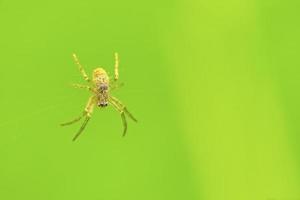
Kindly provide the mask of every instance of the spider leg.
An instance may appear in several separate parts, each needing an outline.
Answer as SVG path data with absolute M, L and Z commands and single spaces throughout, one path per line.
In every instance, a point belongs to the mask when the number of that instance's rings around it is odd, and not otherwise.
M 71 84 L 72 86 L 78 89 L 86 89 L 90 91 L 94 91 L 91 89 L 93 88 L 87 85 L 77 84 Z
M 81 118 L 87 114 L 86 111 L 84 111 L 81 116 L 78 117 L 71 121 L 64 123 L 61 124 L 61 126 L 71 125 L 72 124 L 79 121 Z
M 115 75 L 114 78 L 115 81 L 118 80 L 119 76 L 119 70 L 118 72 L 119 64 L 119 60 L 118 53 L 115 53 L 115 60 L 114 75 Z
M 63 126 L 72 124 L 78 121 L 83 117 L 85 116 L 85 119 L 81 127 L 75 136 L 74 136 L 73 140 L 74 142 L 77 138 L 82 132 L 86 126 L 88 122 L 91 117 L 91 115 L 93 111 L 95 104 L 96 100 L 95 102 L 96 97 L 95 96 L 91 96 L 89 99 L 84 111 L 82 115 L 79 117 L 69 122 L 61 124 Z
M 92 112 L 94 104 L 94 98 L 96 97 L 92 96 L 89 99 L 84 111 L 83 111 L 82 115 L 78 117 L 71 121 L 64 123 L 61 124 L 61 126 L 70 125 L 74 123 L 79 121 L 82 117 L 86 116 L 90 116 Z
M 126 134 L 127 130 L 127 124 L 126 117 L 123 110 L 111 99 L 109 99 L 110 102 L 114 107 L 121 115 L 121 117 L 124 129 L 123 130 L 123 138 Z
M 113 82 L 111 87 L 110 85 L 110 90 L 114 90 L 124 86 L 124 83 L 119 83 L 119 84 L 114 82 Z
M 126 134 L 127 130 L 127 123 L 126 118 L 124 112 L 122 112 L 121 115 L 122 120 L 124 129 L 123 132 L 123 138 Z
M 87 124 L 90 119 L 91 118 L 87 116 L 84 121 L 81 127 L 74 137 L 73 137 L 72 141 L 75 141 L 83 131 L 85 128 Z
M 137 119 L 129 112 L 124 104 L 119 100 L 115 97 L 111 96 L 110 95 L 111 101 L 115 102 L 115 104 L 116 104 L 130 117 L 133 121 L 137 122 Z
M 93 111 L 95 104 L 95 96 L 91 96 L 89 99 L 89 100 L 85 109 L 86 115 L 86 117 L 81 127 L 74 137 L 73 140 L 74 141 L 76 140 L 78 136 L 82 133 L 91 117 L 91 115 Z
M 127 109 L 125 106 L 123 109 L 126 114 L 134 121 L 137 122 L 137 119 L 135 118 L 134 117 Z
M 84 69 L 80 63 L 78 58 L 77 57 L 75 53 L 73 53 L 73 57 L 76 64 L 78 65 L 80 72 L 85 80 L 88 82 L 90 82 L 90 79 L 86 73 Z

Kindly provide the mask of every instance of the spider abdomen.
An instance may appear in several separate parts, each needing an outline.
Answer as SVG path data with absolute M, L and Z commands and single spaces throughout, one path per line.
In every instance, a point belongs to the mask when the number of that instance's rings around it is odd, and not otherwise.
M 109 78 L 106 72 L 103 68 L 96 68 L 93 72 L 93 81 L 96 86 L 100 86 L 102 84 L 107 84 L 108 86 L 109 82 Z

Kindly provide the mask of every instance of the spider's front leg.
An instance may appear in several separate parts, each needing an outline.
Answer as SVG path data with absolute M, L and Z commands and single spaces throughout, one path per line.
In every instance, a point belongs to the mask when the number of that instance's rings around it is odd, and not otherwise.
M 85 115 L 87 114 L 85 110 L 82 114 L 83 115 L 81 115 L 73 120 L 65 123 L 59 124 L 62 126 L 70 125 L 74 123 L 79 121 L 82 117 L 87 116 Z
M 111 100 L 121 108 L 133 121 L 137 122 L 137 119 L 129 112 L 124 104 L 119 100 L 115 97 L 111 96 L 110 95 Z
M 85 109 L 86 115 L 85 119 L 81 127 L 74 137 L 73 136 L 73 141 L 75 141 L 83 131 L 85 128 L 87 124 L 91 117 L 91 115 L 93 111 L 96 101 L 96 97 L 95 96 L 91 96 L 93 97 L 90 97 L 86 107 Z
M 82 132 L 85 128 L 87 124 L 91 117 L 91 115 L 93 111 L 95 104 L 96 101 L 94 100 L 96 99 L 95 96 L 91 96 L 93 97 L 90 97 L 84 111 L 82 115 L 75 119 L 69 122 L 61 124 L 62 126 L 69 125 L 70 125 L 78 121 L 83 117 L 85 117 L 85 119 L 81 127 L 75 136 L 74 136 L 73 140 L 74 142 L 77 138 Z
M 127 123 L 125 113 L 134 121 L 137 122 L 137 121 L 132 115 L 126 108 L 117 98 L 110 96 L 109 99 L 109 101 L 121 115 L 122 120 L 124 129 L 123 134 L 124 137 L 126 135 L 127 127 Z
M 123 134 L 123 138 L 126 134 L 127 130 L 127 123 L 125 115 L 123 110 L 111 99 L 109 99 L 109 101 L 114 107 L 121 115 L 123 126 L 124 127 Z

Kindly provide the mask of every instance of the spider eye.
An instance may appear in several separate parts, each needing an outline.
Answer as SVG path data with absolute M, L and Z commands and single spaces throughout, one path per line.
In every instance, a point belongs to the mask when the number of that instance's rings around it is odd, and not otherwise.
M 105 107 L 109 104 L 106 102 L 102 102 L 97 105 L 101 107 Z

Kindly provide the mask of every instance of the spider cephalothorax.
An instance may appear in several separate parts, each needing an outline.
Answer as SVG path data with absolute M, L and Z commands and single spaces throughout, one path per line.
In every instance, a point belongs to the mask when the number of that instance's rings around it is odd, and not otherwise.
M 99 91 L 97 95 L 98 102 L 97 105 L 101 107 L 106 107 L 108 104 L 108 97 L 109 99 L 108 93 L 108 89 L 101 89 L 97 90 Z M 108 88 L 107 85 L 106 88 Z
M 75 61 L 78 66 L 81 73 L 84 78 L 90 85 L 84 85 L 74 84 L 75 87 L 79 88 L 83 88 L 87 89 L 92 92 L 92 96 L 90 97 L 83 114 L 79 117 L 69 122 L 62 124 L 63 126 L 72 124 L 78 121 L 83 117 L 85 117 L 85 120 L 80 129 L 73 139 L 73 142 L 79 136 L 84 129 L 90 118 L 93 111 L 95 105 L 101 107 L 105 107 L 109 105 L 109 104 L 116 108 L 116 110 L 120 112 L 124 128 L 123 137 L 126 133 L 127 129 L 127 123 L 125 115 L 129 116 L 132 120 L 137 121 L 129 112 L 123 104 L 116 98 L 110 95 L 109 90 L 112 89 L 117 88 L 116 82 L 119 76 L 118 71 L 118 67 L 119 63 L 118 59 L 118 55 L 119 54 L 115 53 L 115 62 L 114 79 L 111 86 L 110 80 L 109 82 L 109 77 L 106 72 L 103 68 L 96 68 L 93 72 L 93 76 L 92 80 L 90 80 L 80 63 L 76 55 L 74 53 L 73 56 Z

